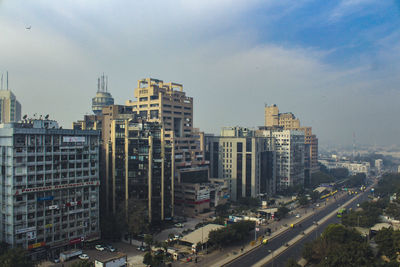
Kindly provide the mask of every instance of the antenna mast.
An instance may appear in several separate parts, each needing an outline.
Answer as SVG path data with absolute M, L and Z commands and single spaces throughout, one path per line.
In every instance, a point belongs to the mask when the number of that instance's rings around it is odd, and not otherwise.
M 1 90 L 3 90 L 3 74 L 2 72 L 1 79 Z
M 6 81 L 7 79 L 6 86 L 7 90 L 9 90 L 9 83 L 8 74 L 8 70 L 7 72 L 7 77 Z

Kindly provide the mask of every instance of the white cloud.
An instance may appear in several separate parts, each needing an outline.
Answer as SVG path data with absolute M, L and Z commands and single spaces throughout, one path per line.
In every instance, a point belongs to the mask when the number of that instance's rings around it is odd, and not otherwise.
M 90 111 L 90 102 L 96 91 L 96 79 L 104 70 L 109 76 L 109 87 L 118 104 L 122 104 L 128 99 L 132 99 L 137 80 L 144 77 L 152 77 L 182 83 L 187 94 L 194 97 L 195 104 L 194 125 L 208 132 L 219 132 L 220 126 L 233 125 L 255 126 L 263 123 L 264 103 L 276 103 L 283 112 L 290 111 L 295 113 L 305 125 L 312 125 L 322 141 L 327 140 L 346 141 L 353 131 L 360 132 L 360 139 L 368 140 L 368 130 L 378 136 L 380 129 L 367 130 L 370 124 L 363 115 L 371 113 L 371 106 L 378 112 L 369 116 L 377 119 L 376 125 L 388 127 L 387 132 L 399 131 L 396 125 L 387 125 L 378 119 L 379 115 L 386 116 L 388 120 L 395 120 L 396 105 L 389 112 L 384 108 L 386 103 L 393 104 L 398 97 L 398 91 L 390 90 L 380 94 L 376 88 L 393 86 L 399 82 L 394 70 L 398 69 L 399 64 L 388 56 L 396 49 L 385 46 L 386 52 L 375 55 L 384 64 L 393 64 L 393 70 L 381 72 L 374 70 L 368 57 L 363 58 L 353 67 L 334 66 L 324 63 L 325 56 L 332 52 L 313 48 L 272 44 L 257 44 L 258 33 L 255 29 L 242 27 L 239 21 L 244 10 L 249 10 L 260 5 L 259 1 L 182 1 L 173 2 L 121 1 L 106 2 L 77 1 L 73 2 L 43 1 L 36 2 L 27 8 L 7 2 L 7 15 L 0 18 L 0 71 L 10 70 L 12 88 L 23 104 L 23 113 L 49 113 L 69 128 L 72 121 L 82 118 L 83 114 Z M 32 23 L 32 31 L 25 31 L 26 20 Z M 19 19 L 14 19 L 13 14 L 19 14 Z M 358 3 L 346 4 L 355 7 Z

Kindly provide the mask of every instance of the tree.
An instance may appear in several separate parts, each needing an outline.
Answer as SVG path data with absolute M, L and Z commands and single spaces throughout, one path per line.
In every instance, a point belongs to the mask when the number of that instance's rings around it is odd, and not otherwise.
M 374 257 L 371 250 L 359 233 L 352 229 L 344 227 L 343 225 L 335 224 L 330 224 L 324 231 L 321 236 L 312 242 L 305 245 L 303 252 L 303 256 L 311 265 L 324 266 L 374 266 Z
M 283 206 L 280 206 L 275 214 L 275 217 L 279 219 L 281 219 L 285 217 L 289 212 L 290 211 L 287 207 Z
M 144 237 L 144 241 L 147 245 L 147 246 L 151 247 L 153 244 L 154 243 L 153 236 L 149 234 L 146 234 Z
M 349 172 L 348 169 L 344 168 L 334 168 L 329 170 L 330 175 L 332 175 L 336 180 L 341 179 L 347 178 L 349 176 Z
M 306 206 L 309 202 L 308 198 L 306 197 L 308 196 L 302 195 L 300 197 L 299 195 L 298 201 L 299 205 L 304 206 Z
M 301 267 L 294 258 L 291 258 L 286 262 L 285 267 Z
M 320 199 L 320 193 L 317 191 L 312 191 L 310 194 L 310 196 L 312 200 L 313 204 L 314 203 Z
M 231 245 L 232 242 L 240 241 L 244 240 L 247 236 L 250 230 L 254 229 L 255 223 L 251 221 L 241 221 L 236 223 L 228 225 L 229 226 L 216 230 L 209 232 L 209 242 L 213 245 L 220 247 Z
M 8 250 L 3 254 L 0 257 L 0 266 L 5 267 L 33 267 L 34 263 L 27 258 L 26 255 L 26 251 L 20 248 L 14 248 Z
M 231 205 L 230 202 L 227 202 L 227 203 L 219 205 L 215 207 L 215 215 L 219 217 L 219 216 L 224 217 L 225 217 L 229 214 L 229 210 Z
M 117 219 L 119 223 L 121 228 L 127 232 L 128 232 L 131 240 L 133 236 L 141 234 L 149 230 L 147 207 L 146 202 L 141 200 L 135 199 L 128 199 L 128 210 L 129 211 L 125 212 L 125 207 L 123 202 L 123 207 L 120 207 L 120 211 L 119 211 Z
M 314 188 L 318 186 L 323 183 L 330 183 L 335 181 L 335 178 L 331 175 L 327 173 L 323 172 L 319 171 L 321 172 L 318 172 L 311 174 L 311 180 L 310 187 Z

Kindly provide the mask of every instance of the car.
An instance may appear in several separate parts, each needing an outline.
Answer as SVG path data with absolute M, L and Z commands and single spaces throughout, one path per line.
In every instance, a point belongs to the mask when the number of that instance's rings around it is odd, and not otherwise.
M 104 247 L 101 245 L 99 244 L 95 246 L 95 249 L 99 251 L 104 251 Z
M 300 218 L 302 216 L 300 214 L 296 214 L 296 218 Z
M 149 248 L 144 246 L 139 246 L 138 245 L 137 250 L 140 251 L 144 252 L 149 250 Z
M 82 254 L 78 256 L 80 258 L 78 259 L 85 260 L 89 260 L 89 256 L 86 254 Z
M 111 244 L 107 244 L 106 247 L 106 249 L 110 251 L 111 252 L 115 252 L 116 250 Z
M 176 223 L 174 226 L 178 228 L 183 228 L 184 226 L 184 224 L 180 223 Z
M 268 239 L 266 238 L 265 237 L 262 241 L 262 244 L 267 244 L 268 243 Z
M 60 259 L 58 258 L 54 258 L 53 261 L 55 263 L 59 263 L 60 261 Z
M 316 203 L 316 207 L 320 207 L 320 206 L 319 202 L 317 205 Z
M 174 240 L 177 240 L 183 237 L 181 234 L 175 234 L 174 236 Z

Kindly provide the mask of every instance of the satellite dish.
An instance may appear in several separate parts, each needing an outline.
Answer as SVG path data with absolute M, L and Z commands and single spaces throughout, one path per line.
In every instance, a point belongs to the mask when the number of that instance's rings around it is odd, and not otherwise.
M 48 113 L 45 117 L 46 121 L 49 117 L 49 114 Z
M 27 117 L 27 114 L 26 113 L 23 117 L 24 121 Z

